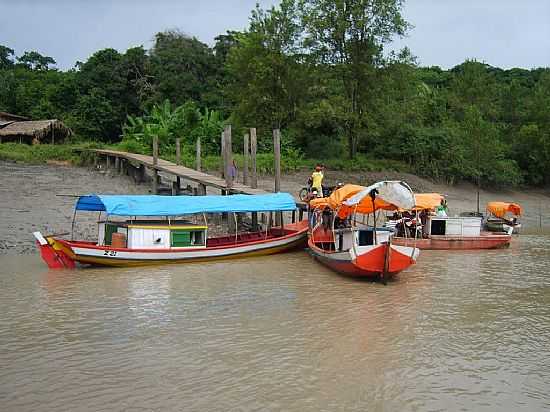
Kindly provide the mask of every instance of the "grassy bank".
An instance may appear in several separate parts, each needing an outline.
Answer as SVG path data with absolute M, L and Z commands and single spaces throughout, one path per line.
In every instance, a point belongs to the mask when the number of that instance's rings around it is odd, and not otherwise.
M 122 150 L 119 146 L 101 146 L 97 144 L 84 143 L 52 145 L 48 144 L 36 145 L 30 145 L 15 143 L 1 143 L 0 148 L 0 160 L 4 160 L 32 164 L 44 164 L 50 161 L 65 161 L 75 165 L 82 164 L 90 155 L 81 149 L 99 148 L 101 147 Z M 405 163 L 393 160 L 377 159 L 372 159 L 365 156 L 359 156 L 352 161 L 345 159 L 309 159 L 291 154 L 282 157 L 281 166 L 283 173 L 289 173 L 303 169 L 309 170 L 314 168 L 317 163 L 324 163 L 331 170 L 372 172 L 381 171 L 411 172 L 410 167 Z M 259 174 L 272 174 L 274 170 L 274 164 L 273 153 L 260 153 L 257 157 L 257 169 Z M 221 156 L 208 155 L 201 159 L 202 169 L 208 171 L 218 171 L 221 167 Z M 182 148 L 182 161 L 185 166 L 195 168 L 195 159 L 194 152 L 189 148 Z M 167 148 L 159 153 L 163 159 L 175 162 L 175 149 Z M 239 169 L 244 167 L 244 155 L 236 154 L 234 158 Z

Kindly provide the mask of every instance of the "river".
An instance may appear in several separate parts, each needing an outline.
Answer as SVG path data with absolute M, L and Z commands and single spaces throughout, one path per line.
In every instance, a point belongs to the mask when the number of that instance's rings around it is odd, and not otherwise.
M 525 235 L 515 238 L 511 247 L 506 250 L 461 252 L 424 251 L 417 264 L 386 285 L 342 277 L 319 265 L 305 252 L 208 264 L 193 264 L 134 269 L 83 269 L 71 271 L 49 271 L 36 255 L 0 255 L 0 403 L 2 411 L 113 411 L 132 410 L 239 411 L 333 411 L 550 410 L 550 237 Z

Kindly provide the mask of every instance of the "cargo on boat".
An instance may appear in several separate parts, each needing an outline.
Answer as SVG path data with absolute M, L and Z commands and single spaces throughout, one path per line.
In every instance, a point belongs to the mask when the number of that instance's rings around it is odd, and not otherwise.
M 401 208 L 413 208 L 415 204 L 414 196 L 410 188 L 404 182 L 392 181 L 382 181 L 368 187 L 352 185 L 346 185 L 336 190 L 327 198 L 315 199 L 309 202 L 310 212 L 308 238 L 308 246 L 311 253 L 321 263 L 342 274 L 363 277 L 378 278 L 383 281 L 404 270 L 417 261 L 419 251 L 414 244 L 403 246 L 394 244 L 393 240 L 394 232 L 390 229 L 376 226 L 376 210 L 397 210 Z M 372 224 L 369 225 L 369 216 L 372 216 Z
M 447 216 L 446 210 L 446 203 L 442 195 L 435 193 L 415 194 L 416 202 L 416 208 L 401 211 L 399 218 L 390 220 L 386 225 L 395 227 L 397 234 L 394 240 L 395 244 L 403 246 L 411 246 L 413 242 L 410 237 L 411 232 L 419 237 L 414 243 L 419 249 L 450 250 L 491 249 L 508 247 L 511 239 L 510 233 L 492 233 L 482 230 L 482 216 Z
M 75 207 L 75 218 L 77 211 L 99 212 L 97 241 L 74 241 L 56 236 L 44 236 L 39 232 L 34 233 L 43 258 L 50 268 L 73 268 L 76 263 L 104 266 L 129 266 L 227 259 L 240 257 L 272 254 L 306 246 L 307 221 L 271 226 L 271 218 L 263 229 L 214 237 L 209 237 L 206 213 L 231 213 L 236 222 L 236 213 L 279 212 L 293 211 L 297 208 L 294 199 L 287 193 L 262 195 L 195 196 L 166 196 L 146 195 L 138 196 L 90 195 L 79 197 Z M 202 215 L 204 223 L 199 224 L 183 218 L 190 215 Z M 126 217 L 126 220 L 114 220 L 113 217 Z

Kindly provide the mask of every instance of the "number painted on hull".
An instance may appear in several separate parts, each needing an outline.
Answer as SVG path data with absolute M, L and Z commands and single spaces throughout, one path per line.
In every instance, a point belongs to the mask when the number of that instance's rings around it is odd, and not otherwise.
M 104 256 L 115 256 L 118 254 L 116 253 L 118 252 L 114 251 L 105 250 L 104 252 Z

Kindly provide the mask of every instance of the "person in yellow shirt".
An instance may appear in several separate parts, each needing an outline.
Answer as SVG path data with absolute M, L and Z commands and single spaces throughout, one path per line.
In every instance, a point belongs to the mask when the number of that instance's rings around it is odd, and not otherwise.
M 323 193 L 322 184 L 324 176 L 321 165 L 317 165 L 314 172 L 313 172 L 311 176 L 312 182 L 312 189 L 315 189 L 317 192 L 317 196 L 319 197 L 323 197 Z

